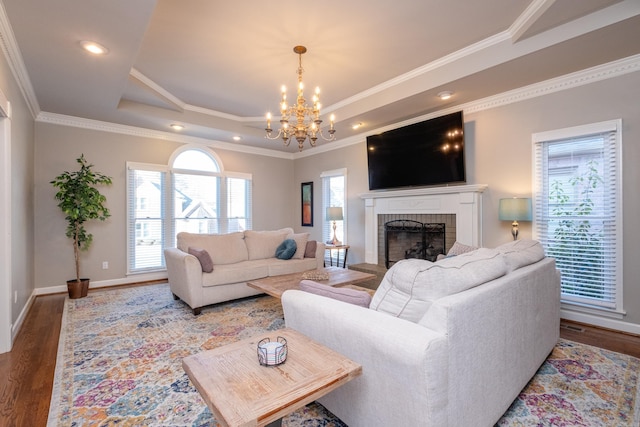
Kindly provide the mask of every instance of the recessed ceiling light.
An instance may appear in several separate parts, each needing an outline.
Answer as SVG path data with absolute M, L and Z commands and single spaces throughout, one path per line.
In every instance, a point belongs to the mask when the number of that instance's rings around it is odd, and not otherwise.
M 243 139 L 241 137 L 236 135 L 237 136 L 233 136 L 232 139 L 235 141 L 239 141 Z
M 175 123 L 170 125 L 171 128 L 178 131 L 184 129 L 184 126 L 179 124 L 175 124 Z
M 451 98 L 453 94 L 453 92 L 451 91 L 441 91 L 443 92 L 439 92 L 437 96 L 442 100 L 446 100 Z
M 108 53 L 109 51 L 107 48 L 96 42 L 90 41 L 81 41 L 80 43 L 83 48 L 84 49 L 89 52 L 96 55 L 103 55 Z
M 362 127 L 363 125 L 362 121 L 357 123 L 353 124 L 352 127 L 353 130 L 356 130 Z

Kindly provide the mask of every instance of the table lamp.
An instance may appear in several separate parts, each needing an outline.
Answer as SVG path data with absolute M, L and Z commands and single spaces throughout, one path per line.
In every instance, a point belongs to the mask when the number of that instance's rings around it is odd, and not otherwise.
M 532 221 L 532 203 L 530 198 L 506 198 L 504 199 L 500 199 L 499 204 L 499 219 L 502 220 L 512 221 L 512 233 L 514 240 L 517 240 L 518 234 L 518 221 Z
M 336 221 L 343 220 L 343 211 L 342 207 L 328 207 L 326 211 L 326 216 L 328 221 L 333 221 L 333 236 L 332 240 L 326 242 L 335 246 L 337 245 L 341 245 L 341 242 L 337 239 L 336 234 Z

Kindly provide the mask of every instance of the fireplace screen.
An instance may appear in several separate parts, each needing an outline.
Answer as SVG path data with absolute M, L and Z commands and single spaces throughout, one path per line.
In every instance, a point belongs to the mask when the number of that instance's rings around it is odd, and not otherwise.
M 432 261 L 436 261 L 438 255 L 445 253 L 445 223 L 426 223 L 410 220 L 395 220 L 384 223 L 385 259 L 385 266 L 387 269 L 394 263 L 402 259 L 416 258 Z

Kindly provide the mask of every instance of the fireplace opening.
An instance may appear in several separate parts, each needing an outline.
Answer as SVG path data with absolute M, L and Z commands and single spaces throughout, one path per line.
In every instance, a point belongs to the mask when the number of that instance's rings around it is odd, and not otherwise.
M 445 254 L 445 223 L 425 223 L 417 221 L 405 219 L 389 221 L 384 223 L 384 234 L 385 266 L 387 269 L 394 263 L 403 259 L 415 258 L 436 261 L 438 254 Z

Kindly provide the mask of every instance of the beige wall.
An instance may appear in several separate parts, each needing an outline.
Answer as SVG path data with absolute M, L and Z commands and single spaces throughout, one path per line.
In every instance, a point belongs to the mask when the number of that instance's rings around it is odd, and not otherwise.
M 11 317 L 14 325 L 28 301 L 33 291 L 34 283 L 33 264 L 32 264 L 34 245 L 33 218 L 33 185 L 34 125 L 34 121 L 7 63 L 4 55 L 0 55 L 0 88 L 11 104 L 11 138 L 10 142 L 11 158 L 11 232 L 12 236 L 11 241 Z M 14 298 L 17 292 L 17 302 Z
M 630 74 L 524 101 L 465 115 L 465 129 L 467 176 L 467 184 L 488 184 L 488 188 L 483 194 L 483 246 L 493 247 L 511 240 L 510 223 L 498 221 L 498 200 L 504 197 L 521 196 L 532 197 L 532 133 L 621 118 L 623 122 L 623 151 L 624 247 L 624 308 L 627 313 L 623 321 L 640 325 L 640 264 L 635 259 L 640 250 L 640 230 L 635 223 L 640 207 L 640 174 L 636 165 L 640 155 L 640 71 Z M 348 263 L 364 263 L 364 203 L 357 195 L 368 191 L 365 143 L 364 138 L 362 143 L 342 149 L 296 160 L 295 179 L 297 183 L 312 180 L 319 184 L 321 171 L 345 167 L 348 169 L 348 224 L 347 241 L 351 246 Z M 520 222 L 521 237 L 532 238 L 531 223 Z M 321 206 L 316 204 L 315 218 L 322 218 Z M 316 229 L 322 224 L 316 221 Z
M 105 222 L 94 222 L 87 225 L 88 230 L 94 235 L 94 242 L 90 249 L 82 254 L 81 275 L 94 281 L 119 280 L 126 277 L 126 161 L 167 165 L 171 154 L 182 145 L 175 142 L 41 123 L 36 124 L 35 173 L 35 212 L 34 225 L 37 244 L 34 257 L 35 285 L 38 288 L 64 285 L 67 279 L 75 278 L 72 243 L 65 235 L 66 222 L 54 199 L 55 190 L 49 182 L 64 170 L 75 170 L 77 165 L 75 160 L 82 152 L 89 162 L 95 165 L 96 170 L 112 177 L 113 185 L 102 189 L 112 216 Z M 254 229 L 273 229 L 290 225 L 293 220 L 294 191 L 293 174 L 293 164 L 291 160 L 245 154 L 215 149 L 226 171 L 253 173 L 253 194 Z M 102 270 L 102 261 L 109 261 L 109 270 Z

